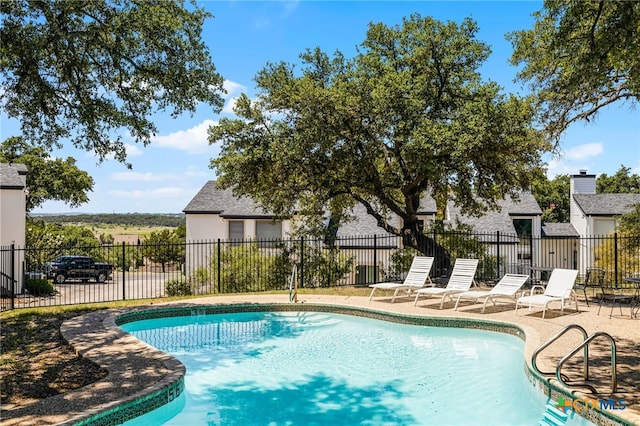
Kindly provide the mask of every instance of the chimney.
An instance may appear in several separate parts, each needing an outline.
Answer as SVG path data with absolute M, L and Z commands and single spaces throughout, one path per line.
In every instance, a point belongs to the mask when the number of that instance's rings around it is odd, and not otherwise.
M 587 170 L 581 169 L 577 175 L 572 175 L 570 178 L 570 195 L 577 194 L 596 194 L 596 174 L 587 174 Z

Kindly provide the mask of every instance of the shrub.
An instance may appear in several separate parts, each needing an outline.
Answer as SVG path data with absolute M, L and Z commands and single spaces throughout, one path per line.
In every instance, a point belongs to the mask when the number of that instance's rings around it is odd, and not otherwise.
M 53 285 L 50 280 L 44 279 L 26 279 L 25 284 L 26 290 L 31 294 L 35 296 L 39 296 L 50 295 L 55 293 L 55 289 Z
M 192 294 L 191 287 L 189 280 L 185 277 L 180 277 L 178 278 L 170 279 L 165 282 L 165 291 L 167 296 L 187 296 Z

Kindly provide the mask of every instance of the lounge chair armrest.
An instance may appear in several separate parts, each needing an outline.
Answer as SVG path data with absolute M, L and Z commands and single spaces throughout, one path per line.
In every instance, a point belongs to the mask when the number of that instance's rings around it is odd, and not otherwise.
M 544 293 L 545 287 L 541 285 L 533 285 L 531 288 L 530 295 L 534 295 L 536 288 L 537 288 L 543 291 Z

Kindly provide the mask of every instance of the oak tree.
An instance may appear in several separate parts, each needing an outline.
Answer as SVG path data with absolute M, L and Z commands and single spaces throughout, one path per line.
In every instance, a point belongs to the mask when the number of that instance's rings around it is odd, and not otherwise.
M 0 144 L 0 162 L 9 163 L 21 163 L 27 166 L 26 184 L 28 191 L 26 199 L 26 207 L 27 213 L 47 201 L 61 201 L 72 207 L 77 207 L 89 201 L 88 192 L 93 190 L 94 180 L 87 172 L 79 169 L 76 165 L 76 161 L 72 157 L 62 158 L 52 158 L 47 150 L 42 147 L 30 145 L 20 137 L 11 137 Z
M 170 111 L 173 116 L 194 111 L 201 102 L 209 104 L 215 112 L 220 110 L 223 79 L 217 72 L 201 36 L 203 23 L 211 15 L 190 0 L 187 5 L 181 0 L 146 1 L 124 0 L 54 0 L 50 1 L 4 0 L 0 2 L 2 18 L 0 29 L 0 75 L 3 79 L 0 104 L 7 116 L 20 120 L 22 136 L 33 145 L 38 144 L 46 148 L 61 147 L 64 140 L 70 139 L 74 146 L 95 153 L 100 160 L 112 155 L 121 162 L 126 162 L 126 151 L 121 135 L 126 131 L 134 141 L 146 145 L 157 131 L 151 115 L 159 111 Z
M 416 14 L 404 19 L 401 25 L 370 24 L 365 38 L 354 57 L 348 60 L 339 50 L 330 55 L 316 48 L 300 54 L 301 64 L 269 63 L 255 77 L 259 94 L 254 100 L 242 94 L 235 107 L 236 119 L 222 119 L 217 126 L 210 128 L 209 142 L 221 144 L 221 154 L 210 163 L 219 176 L 219 185 L 233 189 L 236 195 L 247 196 L 278 215 L 285 216 L 295 213 L 308 217 L 328 209 L 334 223 L 345 220 L 356 203 L 360 203 L 385 231 L 403 237 L 406 246 L 446 258 L 446 253 L 422 232 L 418 217 L 423 197 L 430 195 L 437 199 L 441 210 L 449 197 L 467 213 L 481 213 L 507 194 L 517 196 L 517 189 L 529 188 L 532 178 L 531 169 L 541 166 L 541 153 L 549 147 L 532 126 L 534 111 L 528 102 L 513 95 L 504 95 L 496 83 L 482 80 L 479 69 L 490 52 L 489 47 L 476 39 L 477 25 L 469 18 L 460 23 L 442 22 Z
M 640 1 L 601 1 L 545 0 L 543 9 L 535 13 L 535 23 L 532 29 L 513 32 L 508 36 L 514 47 L 511 63 L 523 66 L 517 77 L 520 81 L 529 82 L 549 138 L 557 142 L 562 133 L 573 123 L 584 120 L 590 121 L 595 119 L 599 111 L 611 104 L 627 101 L 631 109 L 637 105 L 640 94 Z

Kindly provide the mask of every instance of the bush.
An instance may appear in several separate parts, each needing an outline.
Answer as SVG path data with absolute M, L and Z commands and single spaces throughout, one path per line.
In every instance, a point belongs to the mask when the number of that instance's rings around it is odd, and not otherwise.
M 50 295 L 55 293 L 55 289 L 53 285 L 50 280 L 44 279 L 27 279 L 25 282 L 25 287 L 27 291 L 31 294 L 35 296 L 41 296 Z
M 181 278 L 170 279 L 165 282 L 165 291 L 167 296 L 188 296 L 192 294 L 191 290 L 191 286 L 189 280 L 185 277 L 179 277 Z

